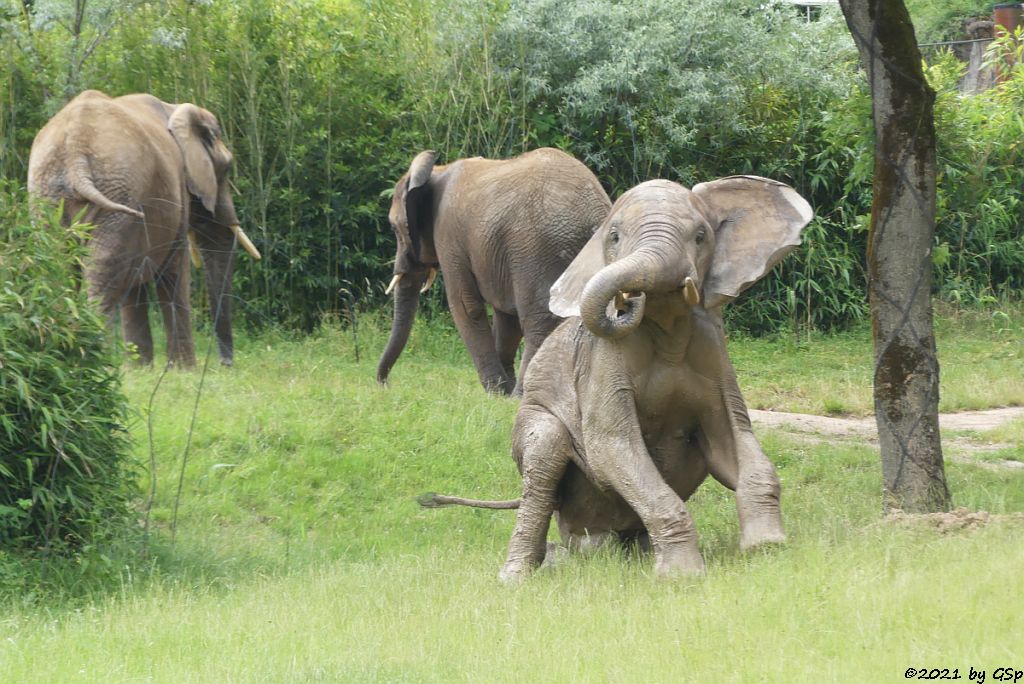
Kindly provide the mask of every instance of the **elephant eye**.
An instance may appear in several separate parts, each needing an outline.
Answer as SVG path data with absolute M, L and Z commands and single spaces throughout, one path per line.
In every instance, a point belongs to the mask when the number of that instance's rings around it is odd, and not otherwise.
M 706 235 L 706 231 L 703 229 L 699 229 L 696 235 L 696 243 L 701 244 L 705 241 Z
M 619 235 L 616 230 L 612 229 L 609 234 L 609 242 L 613 245 L 618 244 L 619 240 Z

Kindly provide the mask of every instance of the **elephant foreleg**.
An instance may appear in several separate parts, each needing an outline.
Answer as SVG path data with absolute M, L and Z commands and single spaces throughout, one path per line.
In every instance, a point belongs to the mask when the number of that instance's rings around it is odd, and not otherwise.
M 558 484 L 571 458 L 571 445 L 568 433 L 558 419 L 543 410 L 527 408 L 519 411 L 513 433 L 513 452 L 523 475 L 523 491 L 514 529 L 510 542 L 506 561 L 499 575 L 500 581 L 508 583 L 520 582 L 532 570 L 544 561 L 547 549 L 546 535 L 556 503 Z
M 153 341 L 148 316 L 149 296 L 147 283 L 140 283 L 131 287 L 126 291 L 122 301 L 120 310 L 122 327 L 125 341 L 134 348 L 139 363 L 149 366 L 153 361 Z
M 583 411 L 583 432 L 585 437 L 587 462 L 598 483 L 612 488 L 627 502 L 640 518 L 649 535 L 655 554 L 655 572 L 662 577 L 703 574 L 706 566 L 698 548 L 695 524 L 684 502 L 664 479 L 648 452 L 639 425 L 632 392 L 619 391 L 615 392 L 600 392 L 591 401 L 591 408 Z
M 780 508 L 780 483 L 774 468 L 757 441 L 751 429 L 745 406 L 736 388 L 733 400 L 727 404 L 733 407 L 702 418 L 704 451 L 708 455 L 708 465 L 711 475 L 723 485 L 735 492 L 741 536 L 741 548 L 745 550 L 762 544 L 781 543 L 785 541 Z

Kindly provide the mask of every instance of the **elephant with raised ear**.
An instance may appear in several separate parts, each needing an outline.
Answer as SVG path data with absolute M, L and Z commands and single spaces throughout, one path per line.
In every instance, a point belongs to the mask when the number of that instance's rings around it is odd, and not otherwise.
M 684 502 L 709 474 L 736 494 L 742 549 L 785 541 L 779 504 L 780 484 L 774 468 L 758 444 L 727 351 L 720 308 L 764 275 L 800 242 L 800 232 L 813 215 L 807 202 L 785 184 L 753 176 L 737 176 L 697 185 L 691 190 L 665 180 L 645 182 L 621 196 L 600 228 L 552 288 L 550 304 L 556 314 L 569 317 L 546 341 L 532 361 L 512 435 L 513 456 L 523 477 L 523 491 L 501 579 L 517 582 L 544 559 L 549 518 L 555 513 L 562 538 L 571 551 L 611 539 L 653 546 L 656 573 L 663 577 L 704 572 L 695 526 Z M 497 504 L 435 496 L 424 503 Z
M 42 128 L 33 142 L 29 161 L 28 188 L 37 197 L 63 203 L 63 221 L 69 222 L 81 214 L 92 225 L 84 271 L 89 294 L 111 319 L 119 309 L 125 340 L 136 347 L 141 362 L 152 363 L 153 343 L 148 318 L 149 287 L 153 282 L 166 330 L 168 362 L 189 368 L 196 364 L 190 317 L 188 246 L 192 243 L 194 256 L 205 267 L 210 306 L 222 363 L 232 365 L 231 283 L 236 243 L 258 260 L 261 255 L 240 227 L 227 178 L 233 157 L 222 140 L 220 126 L 214 114 L 191 103 L 169 104 L 145 93 L 113 98 L 92 89 L 75 97 Z
M 513 362 L 521 340 L 525 341 L 519 378 L 544 339 L 561 321 L 548 308 L 549 288 L 592 235 L 612 204 L 598 181 L 583 164 L 561 151 L 544 147 L 508 160 L 464 159 L 445 165 L 435 165 L 435 153 L 428 150 L 417 155 L 396 185 L 388 218 L 398 240 L 393 277 L 386 293 L 394 292 L 394 317 L 390 336 L 377 368 L 377 381 L 384 383 L 408 340 L 421 293 L 430 287 L 439 268 L 443 274 L 447 300 L 457 328 L 471 356 L 482 384 L 488 391 L 501 394 L 520 393 Z M 489 322 L 487 304 L 494 312 Z

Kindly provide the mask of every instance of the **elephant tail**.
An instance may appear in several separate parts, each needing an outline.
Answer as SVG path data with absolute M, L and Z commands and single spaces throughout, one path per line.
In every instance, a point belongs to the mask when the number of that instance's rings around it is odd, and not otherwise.
M 78 195 L 98 208 L 109 211 L 125 213 L 140 218 L 144 218 L 144 214 L 140 211 L 114 201 L 107 197 L 96 187 L 90 172 L 88 160 L 85 156 L 79 155 L 69 162 L 66 169 L 66 176 L 69 185 Z
M 508 500 L 479 500 L 441 495 L 432 492 L 424 494 L 417 498 L 419 505 L 426 508 L 436 508 L 454 505 L 466 506 L 479 508 L 505 510 L 518 509 L 520 505 L 520 499 Z

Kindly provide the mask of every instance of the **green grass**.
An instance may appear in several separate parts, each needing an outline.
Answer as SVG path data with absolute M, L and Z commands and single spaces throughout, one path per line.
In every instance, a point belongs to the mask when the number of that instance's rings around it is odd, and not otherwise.
M 1024 558 L 1020 523 L 996 522 L 976 531 L 944 534 L 882 523 L 879 455 L 863 443 L 809 444 L 783 432 L 765 432 L 761 442 L 779 469 L 789 545 L 769 553 L 740 554 L 733 496 L 714 482 L 707 482 L 691 500 L 709 570 L 704 580 L 672 583 L 653 579 L 650 557 L 605 552 L 538 573 L 519 589 L 502 588 L 496 580 L 513 522 L 512 512 L 418 508 L 413 498 L 428 489 L 478 497 L 515 497 L 520 484 L 507 450 L 516 401 L 484 395 L 456 333 L 443 321 L 418 326 L 386 389 L 375 386 L 374 365 L 385 336 L 384 321 L 367 316 L 360 328 L 358 362 L 352 334 L 331 326 L 304 340 L 274 333 L 239 340 L 234 370 L 211 366 L 207 373 L 130 369 L 125 384 L 140 413 L 133 427 L 140 462 L 149 462 L 147 423 L 152 420 L 157 483 L 150 555 L 124 566 L 116 584 L 87 584 L 33 597 L 4 596 L 0 613 L 0 682 L 154 682 L 747 681 L 898 681 L 908 667 L 987 668 L 1020 664 L 1024 614 L 1012 603 Z M 870 347 L 864 331 L 795 343 L 784 339 L 731 341 L 731 349 L 745 393 L 779 409 L 863 412 L 870 403 Z M 1020 403 L 1017 387 L 999 380 L 1023 370 L 1001 333 L 978 318 L 940 321 L 939 351 L 958 360 L 942 362 L 947 385 L 962 363 L 988 388 L 989 405 Z M 1024 473 L 956 459 L 946 467 L 956 504 L 997 513 L 1024 511 Z M 171 530 L 177 485 L 200 382 L 202 384 L 172 545 Z M 1019 423 L 983 436 L 996 441 L 1021 440 Z M 147 402 L 159 380 L 151 412 Z M 970 405 L 966 393 L 953 406 Z
M 866 325 L 852 333 L 833 335 L 814 333 L 798 341 L 786 336 L 730 340 L 730 353 L 748 404 L 751 408 L 831 415 L 873 415 L 872 390 L 873 352 L 869 329 Z M 944 309 L 936 322 L 936 344 L 940 365 L 940 411 L 948 412 L 1024 404 L 1024 312 L 1010 308 L 1009 313 L 955 312 Z

